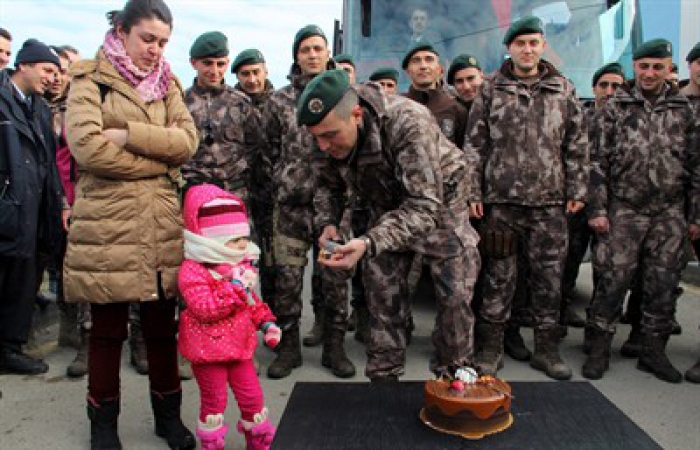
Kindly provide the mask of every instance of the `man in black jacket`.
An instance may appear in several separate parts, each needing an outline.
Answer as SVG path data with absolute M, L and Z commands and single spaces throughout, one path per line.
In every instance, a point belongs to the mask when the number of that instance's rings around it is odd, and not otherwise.
M 60 64 L 58 56 L 47 45 L 30 38 L 17 53 L 14 70 L 6 69 L 0 73 L 0 185 L 0 371 L 21 374 L 37 374 L 46 372 L 49 368 L 46 364 L 23 353 L 22 347 L 27 341 L 32 318 L 36 288 L 37 253 L 41 251 L 47 253 L 59 248 L 61 225 L 61 190 L 55 163 L 55 145 L 48 107 L 41 96 L 58 74 Z

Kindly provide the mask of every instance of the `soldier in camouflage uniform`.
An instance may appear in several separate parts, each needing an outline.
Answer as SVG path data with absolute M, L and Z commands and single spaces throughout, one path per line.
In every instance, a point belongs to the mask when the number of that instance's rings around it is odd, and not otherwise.
M 399 75 L 398 71 L 391 67 L 383 67 L 374 71 L 369 77 L 369 81 L 377 82 L 383 89 L 384 95 L 393 95 L 397 94 Z
M 272 244 L 273 228 L 272 224 L 273 212 L 273 205 L 271 187 L 271 180 L 264 179 L 268 172 L 263 169 L 264 165 L 262 152 L 258 151 L 254 153 L 251 169 L 251 184 L 250 209 L 261 254 L 259 271 L 260 279 L 259 284 L 263 300 L 272 306 L 275 298 L 275 276 Z M 273 91 L 273 85 L 267 78 L 268 72 L 263 54 L 258 49 L 247 49 L 238 54 L 231 66 L 231 70 L 238 80 L 235 89 L 246 96 L 254 108 L 256 115 L 261 117 L 263 108 L 269 99 Z M 257 134 L 262 136 L 262 130 L 258 129 Z
M 698 122 L 687 98 L 679 94 L 678 88 L 664 81 L 671 67 L 672 48 L 668 40 L 656 39 L 643 44 L 633 55 L 635 80 L 623 86 L 601 111 L 599 139 L 594 148 L 593 157 L 592 188 L 589 225 L 597 234 L 598 243 L 593 260 L 599 275 L 590 312 L 588 331 L 590 351 L 582 371 L 585 378 L 600 379 L 608 368 L 611 343 L 621 304 L 638 268 L 642 270 L 643 295 L 642 306 L 642 323 L 643 345 L 637 368 L 654 374 L 657 378 L 670 382 L 681 382 L 682 376 L 673 366 L 665 354 L 665 347 L 671 332 L 671 320 L 675 304 L 672 291 L 678 284 L 683 255 L 683 244 L 687 233 L 693 240 L 700 237 L 700 158 L 698 146 Z
M 299 102 L 298 120 L 315 136 L 319 150 L 316 160 L 319 188 L 314 200 L 318 224 L 324 225 L 321 244 L 340 237 L 337 218 L 346 190 L 366 201 L 370 208 L 368 231 L 363 236 L 355 237 L 336 249 L 323 264 L 338 270 L 350 270 L 362 260 L 371 323 L 367 354 L 366 374 L 373 382 L 396 381 L 404 371 L 406 342 L 406 320 L 410 287 L 407 279 L 416 254 L 422 254 L 436 285 L 437 318 L 432 337 L 436 353 L 430 368 L 437 373 L 452 372 L 459 367 L 471 365 L 473 348 L 473 315 L 469 305 L 479 266 L 478 237 L 469 224 L 466 194 L 468 187 L 467 167 L 463 153 L 446 138 L 427 109 L 400 96 L 382 96 L 379 85 L 373 84 L 350 87 L 346 73 L 336 70 L 324 73 L 307 86 Z
M 188 109 L 193 118 L 200 135 L 199 146 L 194 157 L 182 167 L 182 173 L 188 187 L 196 184 L 209 183 L 214 184 L 229 192 L 236 194 L 248 204 L 250 191 L 251 165 L 256 149 L 256 138 L 258 130 L 258 116 L 245 95 L 225 83 L 224 77 L 229 65 L 227 38 L 222 33 L 214 31 L 205 33 L 196 39 L 190 50 L 191 64 L 198 74 L 193 84 L 185 93 L 185 101 Z
M 519 245 L 530 267 L 529 284 L 535 321 L 535 351 L 530 361 L 532 367 L 545 372 L 549 377 L 562 380 L 571 378 L 571 371 L 561 359 L 558 352 L 557 329 L 561 296 L 561 280 L 567 245 L 566 215 L 578 212 L 583 208 L 588 184 L 588 151 L 582 109 L 576 97 L 573 85 L 550 64 L 540 58 L 545 46 L 542 21 L 529 15 L 512 24 L 503 40 L 511 56 L 493 76 L 483 83 L 481 93 L 473 103 L 468 128 L 470 132 L 465 148 L 468 157 L 475 161 L 470 198 L 472 217 L 483 218 L 482 234 L 483 248 L 488 257 L 485 263 L 482 316 L 486 322 L 482 330 L 482 350 L 476 360 L 483 373 L 495 373 L 503 361 L 503 331 L 509 316 L 517 272 L 517 249 Z
M 276 294 L 273 310 L 283 331 L 277 357 L 268 369 L 268 377 L 277 379 L 285 377 L 302 364 L 299 335 L 299 324 L 302 308 L 302 291 L 304 270 L 308 262 L 307 254 L 315 240 L 313 198 L 316 188 L 316 178 L 312 168 L 313 136 L 296 122 L 297 99 L 307 84 L 320 73 L 333 66 L 325 35 L 318 26 L 310 25 L 297 31 L 293 47 L 294 62 L 290 75 L 291 84 L 273 93 L 264 109 L 262 123 L 265 165 L 269 172 L 274 200 L 274 255 L 277 275 Z M 355 373 L 355 368 L 344 352 L 344 336 L 347 325 L 347 281 L 338 282 L 331 277 L 323 278 L 324 271 L 315 266 L 322 282 L 324 298 L 320 300 L 320 286 L 316 285 L 312 293 L 317 323 L 324 328 L 322 364 L 339 377 L 352 377 Z
M 690 78 L 687 84 L 681 90 L 681 94 L 688 98 L 694 110 L 696 118 L 700 113 L 700 43 L 697 43 L 688 54 L 686 58 L 689 68 Z M 685 373 L 685 379 L 691 382 L 700 383 L 700 359 L 689 369 Z M 696 257 L 700 259 L 700 238 L 693 241 Z
M 474 100 L 478 94 L 484 79 L 484 75 L 477 59 L 469 54 L 463 54 L 456 57 L 451 64 L 447 76 L 447 83 L 454 88 L 456 94 L 455 98 L 466 109 L 468 113 Z

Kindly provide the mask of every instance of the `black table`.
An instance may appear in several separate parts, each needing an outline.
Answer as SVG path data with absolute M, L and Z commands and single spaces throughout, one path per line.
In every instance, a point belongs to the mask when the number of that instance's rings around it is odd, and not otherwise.
M 512 407 L 514 424 L 503 432 L 488 436 L 480 440 L 469 440 L 439 433 L 423 424 L 418 417 L 423 401 L 423 382 L 403 382 L 394 384 L 374 385 L 367 383 L 303 383 L 296 384 L 282 416 L 272 450 L 397 450 L 478 449 L 499 450 L 503 449 L 562 450 L 661 450 L 660 446 L 588 382 L 511 382 L 514 396 Z

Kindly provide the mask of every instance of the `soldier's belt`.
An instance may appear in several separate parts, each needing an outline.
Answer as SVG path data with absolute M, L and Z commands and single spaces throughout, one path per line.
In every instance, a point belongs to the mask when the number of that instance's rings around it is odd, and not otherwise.
M 477 230 L 480 236 L 479 249 L 482 255 L 497 259 L 503 259 L 517 254 L 517 235 L 512 231 L 506 228 L 486 223 L 479 226 Z

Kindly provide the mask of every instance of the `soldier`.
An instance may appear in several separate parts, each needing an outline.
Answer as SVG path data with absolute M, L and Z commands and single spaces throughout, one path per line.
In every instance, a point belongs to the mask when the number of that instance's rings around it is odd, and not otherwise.
M 404 370 L 409 287 L 407 279 L 416 254 L 421 254 L 429 267 L 436 286 L 437 316 L 432 338 L 437 354 L 430 367 L 436 374 L 453 373 L 457 368 L 471 365 L 473 316 L 469 304 L 479 265 L 476 232 L 468 225 L 466 161 L 462 152 L 443 135 L 427 109 L 400 96 L 382 97 L 378 86 L 371 84 L 351 87 L 346 73 L 337 70 L 324 73 L 308 85 L 300 99 L 297 118 L 314 136 L 321 153 L 317 153 L 318 192 L 314 200 L 318 224 L 324 225 L 319 244 L 340 238 L 336 211 L 346 187 L 370 206 L 370 219 L 366 233 L 339 246 L 323 264 L 333 269 L 350 270 L 362 259 L 371 325 L 367 354 L 366 376 L 373 382 L 396 381 Z
M 680 94 L 676 86 L 665 81 L 672 65 L 672 45 L 664 39 L 655 39 L 640 46 L 633 55 L 635 80 L 623 86 L 601 111 L 599 139 L 594 148 L 589 223 L 599 239 L 593 259 L 598 275 L 588 323 L 589 353 L 582 371 L 585 378 L 600 379 L 608 368 L 611 343 L 620 306 L 638 268 L 642 271 L 642 351 L 636 367 L 654 374 L 657 378 L 670 382 L 680 382 L 683 376 L 673 366 L 665 354 L 665 347 L 672 329 L 671 320 L 675 304 L 672 291 L 678 284 L 683 255 L 683 244 L 687 232 L 692 240 L 700 238 L 700 159 L 697 146 L 698 125 L 688 99 Z
M 333 57 L 337 67 L 347 72 L 349 77 L 350 83 L 355 85 L 356 81 L 356 68 L 354 60 L 351 54 L 341 54 Z
M 182 172 L 188 187 L 196 184 L 209 183 L 214 184 L 229 192 L 236 194 L 248 204 L 250 188 L 250 167 L 255 149 L 255 138 L 258 131 L 255 111 L 245 95 L 225 83 L 224 76 L 230 63 L 227 37 L 222 32 L 212 31 L 200 35 L 194 42 L 190 50 L 190 64 L 198 72 L 193 84 L 185 93 L 185 101 L 201 137 L 195 157 L 182 167 Z
M 384 67 L 376 70 L 370 75 L 369 80 L 376 82 L 382 86 L 383 90 L 386 95 L 393 95 L 398 93 L 397 89 L 399 77 L 399 73 L 396 69 L 389 67 Z
M 273 93 L 263 111 L 264 150 L 265 166 L 270 172 L 268 177 L 272 182 L 275 209 L 274 226 L 274 250 L 277 279 L 276 294 L 273 311 L 283 332 L 277 356 L 268 369 L 268 377 L 276 379 L 285 377 L 302 364 L 299 337 L 299 323 L 302 307 L 302 291 L 304 270 L 307 264 L 307 254 L 315 239 L 313 201 L 317 180 L 312 167 L 313 138 L 307 130 L 299 126 L 296 120 L 297 100 L 307 83 L 328 68 L 334 67 L 325 35 L 317 25 L 309 25 L 297 31 L 292 48 L 294 61 L 290 73 L 291 84 Z M 323 342 L 322 365 L 329 368 L 337 377 L 353 377 L 356 369 L 344 353 L 344 340 L 347 324 L 347 283 L 328 279 L 322 281 L 325 298 L 321 299 L 321 282 L 313 286 L 312 301 L 315 314 L 315 322 L 312 335 L 315 343 L 322 335 Z M 324 271 L 314 267 L 320 281 Z
M 695 112 L 696 118 L 700 111 L 700 43 L 697 43 L 687 55 L 686 60 L 688 64 L 690 77 L 687 84 L 682 88 L 681 93 L 688 98 Z M 700 359 L 689 369 L 685 373 L 685 379 L 691 382 L 700 383 Z M 693 240 L 696 257 L 700 258 L 700 240 Z
M 509 315 L 517 273 L 517 247 L 521 248 L 530 269 L 529 285 L 535 319 L 535 351 L 530 361 L 531 367 L 545 372 L 551 378 L 565 380 L 571 378 L 571 371 L 561 359 L 558 351 L 557 328 L 561 296 L 561 280 L 567 245 L 566 214 L 574 214 L 583 208 L 588 183 L 588 154 L 581 107 L 576 97 L 573 85 L 549 63 L 540 58 L 546 46 L 541 19 L 527 15 L 510 26 L 503 41 L 511 56 L 491 78 L 484 81 L 481 92 L 472 106 L 468 128 L 471 132 L 464 147 L 468 156 L 476 161 L 471 185 L 470 204 L 472 217 L 483 218 L 485 225 L 482 229 L 483 248 L 488 257 L 485 261 L 482 316 L 486 322 L 476 331 L 483 347 L 476 360 L 482 372 L 494 374 L 502 364 L 504 327 Z
M 483 82 L 484 76 L 481 68 L 476 58 L 467 54 L 462 54 L 455 58 L 448 70 L 447 81 L 448 85 L 453 86 L 457 94 L 456 98 L 466 109 L 469 113 L 473 101 L 476 97 Z
M 402 64 L 403 69 L 411 80 L 411 84 L 405 96 L 422 104 L 428 108 L 434 116 L 445 136 L 462 149 L 466 129 L 467 113 L 466 109 L 457 102 L 443 87 L 442 77 L 444 72 L 439 59 L 439 53 L 430 43 L 420 43 L 413 46 L 405 55 Z
M 251 214 L 261 252 L 261 256 L 259 272 L 260 278 L 260 288 L 263 300 L 272 306 L 275 298 L 275 276 L 272 244 L 273 228 L 272 224 L 273 212 L 271 181 L 265 179 L 267 172 L 263 168 L 262 152 L 258 151 L 253 155 L 252 170 Z M 263 108 L 274 90 L 272 83 L 267 79 L 268 73 L 266 62 L 262 53 L 256 49 L 246 49 L 237 55 L 231 66 L 231 72 L 236 75 L 238 82 L 234 88 L 247 97 L 255 109 L 256 115 L 261 116 Z M 259 129 L 256 134 L 261 135 L 263 130 Z

